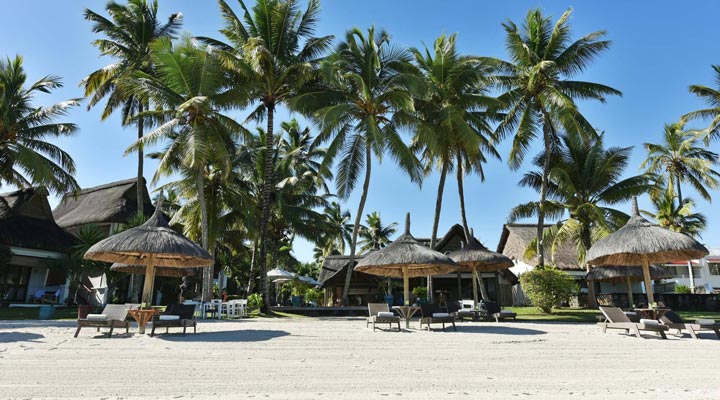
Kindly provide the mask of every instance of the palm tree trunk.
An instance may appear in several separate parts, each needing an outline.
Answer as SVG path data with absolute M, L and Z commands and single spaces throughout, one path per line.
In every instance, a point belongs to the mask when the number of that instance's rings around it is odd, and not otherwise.
M 274 105 L 266 105 L 268 119 L 266 135 L 266 145 L 263 188 L 262 193 L 262 206 L 260 223 L 259 227 L 260 233 L 260 249 L 258 265 L 261 281 L 261 290 L 264 302 L 263 312 L 269 308 L 270 303 L 269 292 L 269 288 L 267 284 L 266 266 L 267 256 L 267 226 L 269 218 L 270 208 L 270 198 L 273 184 L 272 180 L 273 174 L 273 159 L 274 137 L 273 133 L 274 115 Z
M 458 186 L 458 190 L 460 205 L 460 209 L 463 226 L 466 241 L 466 245 L 470 239 L 470 232 L 469 227 L 467 222 L 465 206 L 464 195 L 464 187 L 463 182 L 464 178 L 462 166 L 462 155 L 458 151 L 457 158 L 456 173 Z
M 253 247 L 251 255 L 251 261 L 249 273 L 249 277 L 246 291 L 247 295 L 251 294 L 254 288 L 255 279 L 254 278 L 254 274 L 256 259 L 256 255 L 258 247 L 258 240 L 256 239 L 253 243 Z
M 139 216 L 144 214 L 144 181 L 144 154 L 143 147 L 141 144 L 138 148 L 138 158 L 136 198 L 138 212 Z M 138 119 L 138 129 L 137 133 L 139 141 L 144 137 L 144 120 L 142 117 Z M 138 106 L 138 113 L 143 113 L 143 104 L 141 101 Z
M 676 174 L 677 192 L 679 204 L 679 208 L 682 208 L 683 204 L 683 200 L 681 188 L 681 183 L 680 176 Z
M 365 148 L 365 161 L 366 167 L 365 176 L 361 198 L 356 215 L 352 238 L 350 253 L 349 267 L 346 272 L 342 298 L 343 306 L 348 306 L 348 295 L 355 258 L 357 241 L 362 215 L 367 198 L 369 189 L 371 170 L 371 150 L 369 144 L 366 143 Z
M 597 308 L 598 306 L 596 298 L 595 289 L 595 285 L 594 281 L 587 281 L 588 291 L 588 308 Z M 586 253 L 592 245 L 591 234 L 589 229 L 584 229 L 582 235 L 582 243 L 585 248 Z M 586 272 L 589 273 L 592 267 L 586 263 Z
M 443 194 L 448 168 L 448 162 L 444 159 L 442 165 L 436 200 L 434 220 L 431 236 L 430 248 L 434 250 L 437 240 L 437 234 L 439 226 L 439 220 L 442 206 Z M 427 276 L 427 292 L 428 299 L 432 304 L 433 300 L 433 285 L 432 276 Z
M 537 242 L 537 247 L 536 251 L 538 260 L 538 265 L 543 266 L 545 265 L 543 238 L 545 212 L 544 207 L 546 199 L 548 182 L 548 178 L 550 167 L 550 159 L 552 147 L 551 126 L 551 122 L 545 113 L 543 113 L 543 136 L 545 151 L 545 156 L 542 175 L 540 195 L 540 201 L 538 209 Z
M 198 170 L 196 182 L 196 187 L 199 204 L 201 212 L 201 227 L 202 245 L 204 249 L 210 251 L 209 246 L 208 211 L 205 197 L 204 186 L 204 167 L 199 167 Z M 202 301 L 209 301 L 212 299 L 213 279 L 213 265 L 203 268 Z

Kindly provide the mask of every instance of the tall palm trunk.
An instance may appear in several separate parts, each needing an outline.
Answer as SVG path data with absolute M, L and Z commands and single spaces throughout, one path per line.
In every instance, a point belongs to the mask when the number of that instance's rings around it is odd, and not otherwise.
M 543 113 L 543 136 L 545 151 L 545 156 L 542 174 L 540 196 L 540 200 L 538 210 L 537 240 L 537 246 L 536 250 L 538 257 L 538 265 L 543 266 L 545 265 L 543 238 L 545 212 L 544 207 L 546 199 L 551 155 L 552 145 L 551 128 L 552 130 L 551 122 L 546 113 Z
M 371 170 L 371 150 L 369 144 L 366 142 L 365 149 L 365 157 L 366 167 L 365 176 L 361 198 L 356 215 L 355 222 L 353 229 L 353 233 L 350 252 L 349 268 L 346 272 L 342 298 L 343 306 L 348 306 L 348 296 L 352 273 L 354 266 L 356 251 L 357 240 L 363 211 L 366 202 L 369 189 Z
M 470 232 L 469 227 L 467 222 L 465 205 L 464 196 L 464 178 L 462 164 L 462 156 L 458 151 L 457 157 L 456 174 L 458 186 L 458 190 L 460 206 L 461 217 L 466 241 L 466 245 L 470 239 Z
M 258 248 L 258 240 L 256 239 L 253 243 L 253 247 L 251 255 L 251 261 L 250 265 L 249 276 L 246 293 L 249 295 L 253 290 L 255 281 L 254 277 L 254 273 L 256 261 L 256 255 Z
M 680 175 L 676 175 L 677 189 L 678 199 L 679 203 L 679 207 L 682 208 L 683 204 L 683 200 L 681 188 L 681 182 Z
M 269 292 L 266 275 L 267 253 L 267 239 L 268 235 L 267 228 L 270 210 L 270 198 L 273 184 L 272 180 L 273 176 L 273 158 L 274 136 L 273 132 L 274 118 L 274 104 L 266 105 L 268 120 L 266 135 L 266 150 L 265 155 L 264 178 L 262 194 L 262 206 L 260 224 L 259 228 L 260 232 L 260 249 L 258 265 L 261 281 L 261 291 L 263 295 L 264 306 L 262 311 L 266 311 L 269 307 L 270 303 Z
M 138 158 L 136 198 L 138 211 L 138 214 L 143 215 L 144 213 L 144 164 L 144 152 L 141 144 L 138 149 Z M 138 118 L 138 129 L 137 133 L 138 137 L 138 143 L 144 137 L 144 118 Z M 143 104 L 141 101 L 138 106 L 138 114 L 143 113 Z
M 595 285 L 594 281 L 587 281 L 588 291 L 588 308 L 597 308 L 598 306 L 595 293 Z M 582 243 L 585 248 L 586 254 L 592 245 L 591 234 L 589 229 L 585 229 L 582 234 Z M 586 271 L 589 273 L 592 267 L 586 263 Z M 629 300 L 632 302 L 632 299 Z
M 437 235 L 442 204 L 444 189 L 448 168 L 448 162 L 445 156 L 441 169 L 440 180 L 438 186 L 433 226 L 431 236 L 430 248 L 434 250 L 437 240 Z M 427 291 L 428 299 L 431 303 L 433 300 L 433 283 L 432 276 L 427 276 Z
M 201 212 L 201 226 L 202 246 L 212 255 L 213 253 L 209 247 L 209 237 L 208 212 L 204 189 L 204 167 L 199 167 L 196 181 L 198 197 L 198 201 Z M 213 283 L 213 267 L 212 265 L 204 268 L 203 270 L 202 301 L 209 301 L 212 299 Z

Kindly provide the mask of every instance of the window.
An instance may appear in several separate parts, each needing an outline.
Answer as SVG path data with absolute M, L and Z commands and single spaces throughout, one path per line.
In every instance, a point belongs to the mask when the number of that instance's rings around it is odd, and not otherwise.
M 712 263 L 708 263 L 709 269 L 711 275 L 720 275 L 720 263 L 716 262 L 710 262 Z

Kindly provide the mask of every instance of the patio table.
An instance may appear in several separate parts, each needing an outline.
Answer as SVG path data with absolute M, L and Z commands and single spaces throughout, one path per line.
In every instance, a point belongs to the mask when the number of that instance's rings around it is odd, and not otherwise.
M 145 334 L 145 329 L 147 324 L 154 316 L 156 314 L 160 312 L 159 310 L 150 308 L 152 309 L 132 309 L 127 312 L 137 321 L 138 325 L 138 330 L 139 334 Z
M 414 315 L 416 313 L 420 310 L 420 307 L 414 306 L 393 306 L 392 309 L 398 312 L 401 318 L 405 320 L 406 325 L 406 329 L 409 329 L 409 321 Z

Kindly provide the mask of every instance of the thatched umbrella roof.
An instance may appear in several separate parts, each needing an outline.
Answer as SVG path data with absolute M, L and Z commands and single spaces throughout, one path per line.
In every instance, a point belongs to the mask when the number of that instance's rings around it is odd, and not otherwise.
M 603 266 L 593 268 L 586 276 L 586 280 L 591 281 L 616 281 L 614 282 L 624 281 L 629 278 L 632 281 L 643 281 L 643 272 L 641 266 Z M 653 265 L 649 267 L 651 279 L 655 280 L 671 278 L 672 275 L 665 269 L 659 266 Z
M 586 257 L 586 262 L 591 265 L 642 266 L 645 285 L 649 304 L 654 302 L 649 268 L 649 264 L 661 263 L 670 261 L 702 258 L 709 253 L 705 247 L 694 239 L 686 235 L 668 230 L 650 222 L 640 216 L 638 211 L 637 198 L 633 196 L 632 215 L 629 221 L 620 229 L 595 243 L 589 250 Z
M 155 267 L 155 275 L 163 277 L 175 277 L 192 276 L 196 274 L 193 268 L 160 267 Z M 146 272 L 146 266 L 142 265 L 130 265 L 118 263 L 114 263 L 110 268 L 110 270 L 132 274 L 139 274 L 144 275 Z
M 207 266 L 213 265 L 214 261 L 208 252 L 179 233 L 171 229 L 161 211 L 162 201 L 162 192 L 154 213 L 143 225 L 130 229 L 109 237 L 92 246 L 84 255 L 84 259 L 133 265 L 146 265 L 145 281 L 142 302 L 149 304 L 152 298 L 152 290 L 156 266 L 181 268 Z
M 457 271 L 458 266 L 450 257 L 420 244 L 410 233 L 410 216 L 409 212 L 406 216 L 405 233 L 384 248 L 368 254 L 355 266 L 354 270 L 375 275 L 391 277 L 402 277 L 404 285 L 404 301 L 409 305 L 409 287 L 408 278 L 441 274 Z

